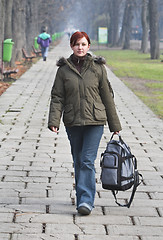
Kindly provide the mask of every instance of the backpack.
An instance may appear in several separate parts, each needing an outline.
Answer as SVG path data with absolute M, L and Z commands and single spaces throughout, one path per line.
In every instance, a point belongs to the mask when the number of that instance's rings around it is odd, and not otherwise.
M 102 188 L 104 189 L 111 190 L 117 204 L 120 206 L 129 208 L 133 200 L 135 193 L 143 178 L 141 174 L 138 172 L 137 167 L 137 161 L 136 157 L 132 154 L 130 148 L 122 139 L 121 135 L 119 134 L 118 133 L 119 140 L 113 140 L 114 132 L 110 140 L 107 145 L 106 150 L 101 155 L 100 168 L 101 166 L 101 176 L 100 176 L 102 184 Z M 128 203 L 123 205 L 117 202 L 117 199 L 116 194 L 120 191 L 125 191 L 131 188 L 132 186 L 133 188 L 130 199 L 129 199 Z

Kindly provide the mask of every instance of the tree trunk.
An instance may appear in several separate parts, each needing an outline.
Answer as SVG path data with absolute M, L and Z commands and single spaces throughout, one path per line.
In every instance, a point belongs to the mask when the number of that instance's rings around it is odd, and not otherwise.
M 37 8 L 38 2 L 36 1 L 30 0 L 26 0 L 25 13 L 26 18 L 25 21 L 26 28 L 25 29 L 25 33 L 26 41 L 28 44 L 26 48 L 27 52 L 30 54 L 32 49 L 32 45 L 34 45 L 34 38 L 38 36 L 38 34 L 40 31 L 40 29 L 38 29 L 38 6 Z
M 111 0 L 110 7 L 110 25 L 109 38 L 109 42 L 111 45 L 112 46 L 116 46 L 118 41 L 118 37 L 119 23 L 119 14 L 120 4 L 120 0 Z
M 13 0 L 6 0 L 5 3 L 5 20 L 4 35 L 4 39 L 11 38 L 12 38 L 12 14 Z
M 149 21 L 148 6 L 148 0 L 141 0 L 143 1 L 142 6 L 142 10 L 141 19 L 143 32 L 142 37 L 141 46 L 141 50 L 143 53 L 147 53 L 148 47 L 148 43 L 149 27 Z
M 121 46 L 123 46 L 125 39 L 125 35 L 127 24 L 127 19 L 128 11 L 127 0 L 126 0 L 125 9 L 124 8 L 123 19 L 122 26 L 120 36 L 118 43 L 119 48 Z
M 159 59 L 160 57 L 159 44 L 158 27 L 158 13 L 157 6 L 158 8 L 157 0 L 149 0 L 149 15 L 150 31 L 150 49 L 151 59 Z
M 2 42 L 4 39 L 4 26 L 5 12 L 5 0 L 0 0 L 0 60 L 2 55 L 1 52 L 2 54 Z
M 14 0 L 13 5 L 13 39 L 15 44 L 14 45 L 13 60 L 18 59 L 16 60 L 21 60 L 22 58 L 22 48 L 25 47 L 26 47 L 25 27 L 25 4 L 26 0 Z
M 133 12 L 133 0 L 127 0 L 126 2 L 127 12 L 126 21 L 125 25 L 126 23 L 125 32 L 125 39 L 123 47 L 123 49 L 129 49 L 130 47 L 131 30 L 132 26 Z

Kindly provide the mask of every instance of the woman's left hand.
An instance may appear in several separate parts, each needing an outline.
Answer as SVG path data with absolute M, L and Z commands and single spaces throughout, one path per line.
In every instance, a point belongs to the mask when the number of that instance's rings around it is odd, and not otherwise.
M 116 131 L 115 133 L 114 131 L 114 135 L 117 134 L 119 134 L 120 131 Z

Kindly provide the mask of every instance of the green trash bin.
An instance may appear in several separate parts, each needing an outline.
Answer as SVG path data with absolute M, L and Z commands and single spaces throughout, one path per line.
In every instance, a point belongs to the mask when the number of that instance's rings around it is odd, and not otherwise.
M 39 48 L 39 44 L 37 42 L 37 37 L 35 37 L 34 41 L 34 45 L 35 49 L 38 49 Z
M 55 40 L 55 34 L 52 34 L 52 42 L 56 41 Z
M 4 39 L 3 46 L 3 61 L 6 62 L 10 62 L 11 61 L 12 53 L 12 49 L 14 42 L 12 42 L 12 39 L 6 39 L 5 41 Z

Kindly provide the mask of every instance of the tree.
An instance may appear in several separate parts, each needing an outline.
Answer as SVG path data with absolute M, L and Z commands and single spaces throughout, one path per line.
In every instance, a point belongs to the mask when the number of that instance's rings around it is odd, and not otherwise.
M 148 4 L 148 0 L 142 0 L 142 9 L 141 18 L 143 33 L 142 35 L 141 50 L 144 54 L 145 53 L 147 52 L 148 44 L 149 27 L 149 19 Z
M 130 47 L 131 30 L 132 26 L 133 12 L 134 1 L 132 0 L 127 0 L 126 3 L 126 14 L 127 12 L 126 16 L 125 21 L 126 19 L 125 24 L 125 39 L 123 47 L 123 49 L 129 49 Z
M 5 39 L 10 38 L 12 38 L 12 14 L 13 0 L 6 0 L 5 3 L 5 20 L 4 33 L 4 37 Z
M 157 0 L 149 0 L 149 17 L 150 33 L 150 49 L 151 59 L 159 59 L 160 55 L 159 47 L 159 43 L 158 26 L 158 12 L 157 7 L 158 9 L 158 4 Z
M 14 48 L 12 60 L 15 61 L 15 59 L 20 60 L 21 60 L 22 56 L 22 47 L 26 47 L 26 35 L 25 31 L 26 27 L 25 20 L 25 8 L 26 0 L 21 0 L 23 1 L 18 0 L 14 0 L 13 5 L 13 17 L 12 15 L 13 23 L 13 27 L 12 25 L 13 33 L 13 38 L 15 45 L 14 43 Z
M 124 6 L 123 17 L 121 29 L 120 36 L 118 42 L 118 46 L 123 46 L 125 39 L 125 35 L 127 24 L 127 19 L 128 11 L 128 7 L 127 0 Z
M 0 37 L 0 55 L 1 57 L 2 48 L 2 44 L 1 44 L 4 39 L 4 29 L 5 15 L 5 0 L 0 0 L 0 34 L 1 32 Z
M 38 34 L 40 29 L 38 27 L 38 5 L 37 1 L 30 0 L 26 0 L 25 11 L 25 33 L 26 43 L 29 43 L 26 46 L 26 50 L 31 53 L 32 45 L 34 45 L 34 38 L 37 37 Z
M 111 0 L 110 5 L 110 9 L 109 7 L 110 11 L 109 12 L 110 16 L 110 20 L 109 37 L 109 42 L 111 45 L 112 46 L 116 46 L 118 42 L 119 32 L 119 22 L 120 12 L 119 14 L 121 0 Z
M 158 4 L 159 18 L 159 33 L 160 39 L 163 39 L 163 1 L 162 0 L 158 0 Z

